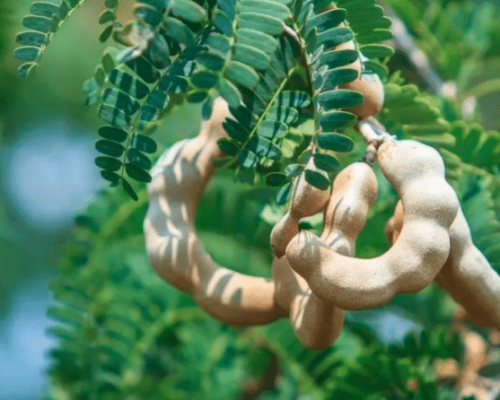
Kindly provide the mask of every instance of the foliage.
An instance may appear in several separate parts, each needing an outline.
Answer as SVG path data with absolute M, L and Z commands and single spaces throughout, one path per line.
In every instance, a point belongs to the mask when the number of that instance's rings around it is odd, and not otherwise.
M 146 259 L 141 228 L 148 196 L 142 183 L 151 181 L 148 171 L 161 149 L 150 135 L 183 103 L 199 103 L 202 119 L 211 117 L 213 100 L 219 95 L 228 102 L 234 118 L 223 123 L 229 137 L 218 143 L 227 156 L 219 162 L 220 171 L 205 194 L 197 216 L 199 233 L 212 257 L 229 268 L 255 275 L 269 275 L 270 258 L 268 239 L 273 223 L 283 214 L 294 178 L 303 173 L 310 184 L 328 189 L 337 170 L 363 156 L 363 141 L 352 128 L 357 117 L 347 110 L 364 101 L 358 92 L 337 88 L 358 76 L 348 65 L 361 59 L 365 74 L 376 74 L 384 81 L 386 103 L 377 118 L 398 138 L 412 138 L 435 147 L 445 159 L 448 179 L 457 190 L 475 242 L 496 270 L 500 272 L 500 133 L 481 126 L 482 109 L 463 115 L 464 100 L 491 92 L 476 84 L 480 71 L 497 59 L 500 42 L 499 28 L 493 23 L 500 13 L 500 7 L 490 2 L 419 0 L 388 0 L 381 3 L 391 6 L 440 74 L 456 84 L 456 97 L 425 92 L 406 64 L 399 62 L 385 41 L 391 39 L 391 22 L 374 0 L 338 0 L 336 10 L 325 11 L 329 0 L 169 0 L 135 0 L 135 19 L 122 24 L 117 18 L 120 0 L 107 0 L 99 21 L 105 28 L 96 34 L 102 42 L 114 41 L 105 50 L 93 76 L 84 83 L 87 105 L 97 105 L 97 114 L 107 123 L 98 130 L 96 163 L 103 178 L 126 191 L 104 189 L 84 214 L 77 218 L 78 226 L 60 258 L 60 274 L 51 286 L 57 304 L 48 310 L 55 323 L 49 332 L 58 340 L 50 355 L 53 399 L 233 399 L 239 397 L 266 399 L 451 399 L 457 396 L 453 389 L 436 383 L 435 359 L 462 358 L 463 344 L 448 327 L 454 307 L 438 288 L 431 288 L 413 297 L 399 296 L 378 314 L 392 311 L 420 324 L 419 333 L 411 333 L 400 343 L 386 343 L 373 324 L 356 313 L 349 314 L 344 334 L 331 348 L 321 351 L 306 350 L 294 337 L 285 321 L 259 328 L 227 328 L 205 315 L 190 298 L 165 285 L 152 271 Z M 29 31 L 18 34 L 15 55 L 24 62 L 18 71 L 23 76 L 33 72 L 58 29 L 86 1 L 68 0 L 36 1 L 22 23 Z M 380 179 L 379 197 L 358 244 L 360 257 L 378 255 L 388 246 L 382 230 L 398 199 L 387 183 Z M 321 229 L 321 219 L 316 217 L 302 223 L 302 227 Z M 332 51 L 331 47 L 353 40 L 355 49 Z M 265 374 L 276 374 L 276 384 L 263 385 Z M 307 168 L 310 157 L 321 173 Z M 261 388 L 253 396 L 251 387 Z

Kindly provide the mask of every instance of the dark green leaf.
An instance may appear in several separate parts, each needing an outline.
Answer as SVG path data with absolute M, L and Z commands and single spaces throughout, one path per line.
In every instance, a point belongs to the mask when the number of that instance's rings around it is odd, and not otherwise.
M 231 61 L 227 63 L 226 76 L 228 79 L 238 84 L 246 87 L 250 89 L 254 88 L 257 84 L 259 80 L 257 73 L 251 68 L 239 62 L 235 61 Z
M 281 20 L 285 20 L 290 14 L 290 10 L 284 5 L 278 2 L 263 0 L 246 0 L 241 3 L 239 9 L 239 13 L 251 13 L 256 12 L 267 16 L 269 15 Z
M 35 2 L 31 4 L 30 10 L 31 14 L 44 17 L 51 18 L 55 15 L 58 19 L 60 17 L 59 12 L 59 7 L 55 4 L 48 2 L 43 1 L 45 2 Z
M 190 22 L 198 23 L 204 21 L 206 18 L 206 12 L 204 8 L 195 2 L 191 0 L 171 0 L 171 7 L 173 14 L 186 20 Z
M 229 51 L 230 45 L 230 43 L 229 38 L 217 32 L 212 32 L 209 36 L 207 40 L 207 45 L 208 45 L 213 49 L 223 54 L 225 54 Z
M 109 9 L 102 12 L 99 17 L 99 22 L 100 24 L 104 24 L 115 20 L 115 14 L 113 10 L 112 10 Z
M 100 171 L 101 176 L 106 180 L 111 181 L 109 182 L 115 183 L 119 182 L 120 178 L 120 176 L 114 172 L 105 170 L 101 170 L 103 171 Z
M 225 13 L 217 9 L 216 9 L 213 14 L 213 20 L 215 25 L 221 32 L 227 36 L 231 36 L 232 34 L 232 23 L 231 21 Z
M 335 50 L 324 52 L 321 56 L 321 64 L 327 65 L 329 69 L 333 69 L 351 64 L 357 60 L 359 55 L 358 51 L 350 49 L 345 49 L 343 50 Z
M 287 177 L 285 174 L 279 173 L 271 173 L 267 175 L 266 174 L 265 183 L 269 186 L 281 186 L 287 181 Z
M 270 58 L 269 56 L 260 50 L 249 46 L 237 43 L 233 48 L 233 57 L 234 61 L 238 61 L 249 66 L 253 67 L 257 69 L 265 70 L 269 64 Z
M 46 33 L 50 32 L 52 28 L 52 19 L 44 17 L 34 16 L 27 16 L 23 18 L 23 26 L 29 29 L 30 29 L 41 32 Z
M 138 167 L 131 163 L 126 163 L 125 166 L 125 170 L 128 175 L 128 176 L 137 181 L 149 183 L 152 179 L 148 172 L 143 169 Z
M 332 172 L 336 170 L 340 166 L 340 162 L 339 161 L 336 157 L 326 154 L 315 153 L 313 156 L 313 160 L 316 167 L 324 171 L 328 172 Z
M 352 150 L 354 146 L 354 143 L 352 139 L 344 135 L 336 133 L 323 133 L 317 136 L 317 142 L 318 146 L 324 149 L 339 152 L 348 152 Z
M 140 114 L 139 119 L 143 121 L 151 122 L 152 121 L 156 121 L 159 117 L 159 113 L 158 109 L 150 105 L 146 104 L 146 105 L 142 106 L 140 110 Z
M 329 111 L 321 114 L 319 120 L 321 127 L 323 131 L 330 131 L 335 130 L 341 128 L 352 126 L 356 123 L 357 117 L 353 114 L 348 112 L 342 111 Z
M 137 17 L 153 27 L 157 27 L 162 20 L 162 16 L 160 12 L 155 8 L 151 6 L 144 4 L 138 4 L 135 8 L 134 12 Z
M 196 73 L 191 76 L 191 82 L 196 86 L 200 88 L 208 89 L 213 87 L 217 84 L 218 78 L 219 77 L 217 74 L 207 71 L 201 71 Z
M 219 82 L 219 92 L 222 97 L 227 101 L 230 107 L 237 107 L 241 103 L 242 99 L 241 95 L 237 88 L 231 82 L 226 79 L 222 78 Z
M 136 133 L 132 136 L 131 145 L 131 146 L 143 152 L 153 154 L 151 153 L 155 153 L 157 149 L 157 145 L 155 141 L 151 138 L 147 136 L 137 133 Z
M 316 41 L 316 46 L 323 45 L 327 48 L 335 47 L 341 44 L 345 43 L 353 39 L 353 33 L 351 29 L 346 27 L 338 27 L 336 28 L 332 28 L 325 31 L 317 34 Z
M 316 27 L 318 34 L 330 28 L 335 27 L 345 20 L 346 16 L 346 10 L 342 9 L 333 9 L 319 14 L 315 16 L 308 21 L 308 27 Z
M 234 119 L 228 118 L 223 123 L 223 127 L 230 137 L 238 141 L 245 141 L 248 135 L 248 131 L 241 125 L 236 121 Z
M 320 190 L 327 190 L 330 186 L 330 182 L 327 176 L 320 172 L 309 169 L 305 169 L 305 176 L 306 182 Z
M 271 54 L 275 51 L 278 46 L 278 41 L 270 35 L 251 29 L 238 29 L 236 33 L 237 37 L 238 43 L 252 47 L 258 49 L 267 54 Z
M 206 52 L 205 52 L 198 54 L 196 57 L 196 61 L 201 64 L 205 66 L 209 69 L 216 71 L 222 70 L 222 67 L 223 69 L 225 63 L 225 59 L 220 56 L 220 55 L 212 53 Z
M 110 171 L 116 171 L 120 169 L 122 165 L 121 161 L 115 158 L 106 156 L 99 156 L 95 158 L 95 164 L 99 167 L 105 170 Z
M 330 90 L 335 89 L 339 85 L 350 82 L 358 78 L 358 71 L 354 69 L 346 68 L 338 68 L 332 70 L 328 72 L 324 80 L 321 84 L 324 90 Z M 315 83 L 317 88 L 319 86 Z
M 272 159 L 279 159 L 281 156 L 281 151 L 278 146 L 277 146 L 269 140 L 265 138 L 258 136 L 253 136 L 249 141 L 245 148 L 249 149 L 251 152 L 263 157 L 266 157 Z
M 327 110 L 338 108 L 352 108 L 357 106 L 363 103 L 363 96 L 361 92 L 354 91 L 342 89 L 334 89 L 336 90 L 325 91 L 320 93 L 318 97 L 319 103 Z
M 184 78 L 176 76 L 166 75 L 161 80 L 159 88 L 167 92 L 172 93 L 178 94 L 186 92 L 188 85 L 188 81 Z
M 138 197 L 136 193 L 130 184 L 126 179 L 122 178 L 121 181 L 123 187 L 127 193 L 134 201 L 138 201 Z
M 273 36 L 276 36 L 282 33 L 284 26 L 283 22 L 279 19 L 272 16 L 259 13 L 251 12 L 245 12 L 239 14 L 240 17 L 238 27 L 246 29 L 252 29 L 263 32 Z M 229 32 L 228 36 L 231 34 Z
M 210 96 L 204 101 L 204 102 L 202 106 L 201 113 L 203 120 L 207 120 L 211 117 L 213 108 L 213 102 L 214 98 Z
M 114 126 L 125 130 L 129 130 L 131 120 L 129 115 L 117 108 L 105 103 L 104 103 L 99 106 L 98 115 L 104 120 Z
M 169 98 L 166 92 L 162 90 L 158 89 L 155 89 L 149 93 L 151 94 L 149 95 L 147 100 L 147 104 L 161 110 L 165 109 L 168 103 Z
M 279 205 L 283 205 L 287 202 L 290 195 L 292 186 L 291 182 L 288 182 L 281 188 L 277 195 L 276 200 L 278 204 Z
M 138 111 L 140 107 L 139 103 L 133 98 L 127 94 L 123 92 L 110 87 L 105 89 L 103 96 L 103 101 L 119 109 L 128 115 L 131 115 Z
M 47 35 L 43 33 L 39 32 L 29 31 L 19 33 L 16 37 L 16 42 L 22 45 L 33 46 L 38 46 L 38 47 L 46 43 Z
M 31 46 L 25 46 L 23 47 L 19 47 L 15 49 L 14 54 L 17 59 L 23 61 L 36 61 L 40 54 L 40 49 L 39 47 Z
M 267 138 L 283 138 L 288 132 L 288 128 L 285 124 L 281 122 L 269 121 L 262 121 L 259 125 L 257 131 L 257 135 Z
M 98 151 L 106 155 L 113 157 L 119 157 L 124 154 L 123 153 L 125 149 L 122 145 L 116 142 L 107 140 L 100 140 L 96 142 L 95 147 Z
M 207 98 L 208 94 L 208 92 L 201 90 L 194 90 L 190 92 L 188 92 L 187 97 L 188 102 L 195 103 L 199 103 L 203 101 Z
M 300 175 L 304 169 L 304 166 L 299 164 L 290 164 L 285 167 L 285 172 L 289 178 L 294 178 Z
M 238 146 L 230 139 L 226 138 L 220 138 L 217 142 L 220 149 L 222 151 L 229 156 L 233 156 L 236 155 L 238 150 Z
M 245 168 L 250 168 L 254 167 L 257 163 L 258 162 L 258 158 L 256 154 L 252 152 L 247 149 L 243 149 L 238 157 L 238 160 L 240 164 L 241 165 Z
M 298 120 L 299 115 L 298 111 L 294 108 L 282 106 L 283 107 L 274 107 L 270 108 L 266 115 L 266 120 L 271 120 L 278 121 L 282 122 L 286 124 L 292 124 Z
M 103 43 L 107 41 L 113 32 L 113 24 L 111 24 L 104 28 L 99 37 L 99 41 Z
M 36 70 L 37 64 L 35 63 L 23 63 L 18 69 L 18 74 L 22 77 L 26 77 L 30 74 L 34 72 Z
M 120 88 L 125 92 L 138 99 L 141 99 L 145 97 L 149 94 L 149 90 L 147 86 L 139 80 L 135 78 L 131 75 L 123 71 L 114 69 L 109 76 L 109 80 L 114 84 Z
M 189 47 L 194 45 L 195 38 L 194 33 L 190 30 L 188 26 L 178 19 L 171 17 L 166 17 L 164 23 L 165 29 L 168 34 L 168 36 L 178 43 L 183 44 Z
M 134 58 L 133 60 L 126 62 L 127 66 L 139 76 L 145 83 L 151 84 L 155 82 L 159 79 L 160 75 L 158 71 L 145 57 L 142 56 Z
M 394 49 L 390 46 L 379 44 L 370 44 L 361 46 L 360 51 L 368 58 L 381 58 L 392 57 L 394 53 Z
M 149 158 L 145 155 L 135 148 L 129 148 L 127 151 L 127 158 L 131 164 L 132 164 L 138 168 L 147 170 L 151 168 L 152 164 Z
M 277 105 L 280 106 L 285 106 L 299 108 L 307 107 L 310 103 L 310 99 L 308 94 L 304 92 L 298 91 L 284 91 L 279 94 Z
M 104 126 L 99 128 L 98 132 L 100 136 L 106 139 L 118 142 L 123 142 L 128 138 L 128 134 L 124 130 L 117 128 L 108 126 Z
M 227 14 L 228 18 L 232 21 L 234 20 L 236 12 L 236 1 L 234 0 L 216 0 L 219 5 L 222 11 Z

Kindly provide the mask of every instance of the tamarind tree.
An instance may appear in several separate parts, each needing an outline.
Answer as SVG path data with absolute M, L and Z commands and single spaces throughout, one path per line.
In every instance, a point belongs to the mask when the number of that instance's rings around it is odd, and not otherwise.
M 487 93 L 498 81 L 472 86 L 472 66 L 498 57 L 500 42 L 498 26 L 479 22 L 500 15 L 500 7 L 487 2 L 419 0 L 135 0 L 131 21 L 118 21 L 119 10 L 131 5 L 117 0 L 105 0 L 97 38 L 108 44 L 92 75 L 83 85 L 86 101 L 104 122 L 97 132 L 95 164 L 110 187 L 101 191 L 85 213 L 77 217 L 75 231 L 61 256 L 60 273 L 51 286 L 55 302 L 47 312 L 55 320 L 50 332 L 58 341 L 51 351 L 51 398 L 56 399 L 401 399 L 494 399 L 500 395 L 499 350 L 500 298 L 500 133 L 481 127 L 481 112 L 466 106 Z M 31 75 L 60 27 L 87 1 L 83 0 L 34 0 L 22 22 L 26 30 L 16 35 L 20 76 Z M 200 134 L 157 144 L 154 131 L 177 131 L 168 118 L 186 103 L 199 103 Z M 367 315 L 383 316 L 390 310 L 421 325 L 401 341 L 387 343 Z

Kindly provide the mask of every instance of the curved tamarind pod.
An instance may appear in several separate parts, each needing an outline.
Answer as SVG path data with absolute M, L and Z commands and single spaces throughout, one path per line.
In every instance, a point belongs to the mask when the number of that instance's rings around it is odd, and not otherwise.
M 449 257 L 436 278 L 436 282 L 445 290 L 460 304 L 464 307 L 470 317 L 476 324 L 500 329 L 500 276 L 493 270 L 485 257 L 473 244 L 469 227 L 460 207 L 457 215 L 449 230 L 451 246 Z M 388 231 L 393 229 L 391 244 L 396 241 L 403 225 L 403 205 L 399 202 L 396 208 L 395 214 L 388 225 L 392 223 L 391 228 L 387 227 Z
M 325 210 L 325 223 L 320 239 L 329 245 L 332 251 L 348 256 L 354 256 L 355 242 L 359 233 L 364 226 L 369 209 L 374 203 L 377 191 L 377 185 L 375 176 L 371 168 L 366 163 L 354 163 L 339 173 L 334 181 L 332 194 Z M 290 318 L 294 330 L 297 336 L 307 347 L 316 349 L 328 347 L 340 334 L 343 326 L 344 312 L 330 303 L 318 298 L 310 289 L 305 279 L 292 270 L 286 257 L 282 257 L 273 264 L 273 276 L 276 283 L 276 298 L 281 307 L 290 310 Z
M 215 104 L 212 118 L 202 124 L 200 134 L 195 138 L 179 142 L 166 151 L 152 171 L 153 179 L 148 186 L 150 201 L 144 225 L 146 245 L 150 260 L 159 275 L 169 283 L 191 294 L 205 311 L 224 322 L 232 324 L 263 324 L 280 318 L 286 314 L 277 304 L 274 299 L 274 284 L 267 279 L 243 275 L 217 265 L 205 250 L 195 231 L 193 224 L 197 206 L 204 189 L 214 172 L 212 160 L 222 155 L 217 145 L 217 139 L 226 135 L 222 127 L 222 121 L 230 115 L 225 101 L 218 99 Z
M 301 232 L 291 241 L 286 250 L 286 254 L 292 268 L 306 279 L 315 294 L 341 308 L 348 310 L 356 310 L 385 304 L 399 293 L 409 293 L 421 290 L 434 279 L 445 262 L 450 252 L 449 228 L 456 216 L 458 208 L 458 201 L 454 191 L 447 183 L 444 176 L 444 165 L 439 153 L 430 147 L 411 140 L 397 141 L 387 141 L 378 148 L 378 158 L 382 172 L 399 194 L 405 209 L 404 224 L 399 238 L 389 251 L 377 258 L 364 260 L 342 256 L 331 251 L 319 238 L 308 232 Z
M 274 227 L 271 234 L 271 246 L 276 257 L 281 258 L 285 253 L 285 249 L 289 242 L 298 232 L 298 227 L 300 219 L 315 215 L 324 208 L 328 201 L 330 196 L 330 192 L 318 189 L 308 183 L 305 179 L 305 175 L 301 174 L 297 179 L 292 195 L 292 198 L 288 212 L 285 215 Z M 316 169 L 312 159 L 307 164 L 308 169 Z

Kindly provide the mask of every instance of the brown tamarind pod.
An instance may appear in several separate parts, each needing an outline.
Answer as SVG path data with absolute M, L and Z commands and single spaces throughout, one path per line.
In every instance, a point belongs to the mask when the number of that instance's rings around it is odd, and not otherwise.
M 343 309 L 356 310 L 385 304 L 399 293 L 410 293 L 418 291 L 427 286 L 436 276 L 448 257 L 450 250 L 449 228 L 456 216 L 458 208 L 458 201 L 455 193 L 444 178 L 444 165 L 439 153 L 430 147 L 411 140 L 402 141 L 386 141 L 378 148 L 378 155 L 381 171 L 399 194 L 405 211 L 403 228 L 397 242 L 384 254 L 374 259 L 363 259 L 351 258 L 335 253 L 316 236 L 308 232 L 301 232 L 287 245 L 286 254 L 291 267 L 305 278 L 314 293 L 319 297 Z
M 285 215 L 274 227 L 271 236 L 271 246 L 275 255 L 279 258 L 285 254 L 285 249 L 289 242 L 298 232 L 298 227 L 300 219 L 315 215 L 324 208 L 328 201 L 330 196 L 330 192 L 318 189 L 308 183 L 305 179 L 303 172 L 297 179 L 294 187 L 288 212 Z M 316 169 L 312 159 L 307 163 L 307 168 L 312 169 Z
M 500 329 L 500 276 L 495 272 L 481 252 L 473 245 L 469 227 L 460 207 L 457 215 L 449 230 L 451 246 L 449 257 L 437 276 L 435 281 L 445 290 L 460 304 L 466 309 L 469 318 L 479 325 Z M 387 227 L 392 233 L 391 243 L 395 243 L 403 226 L 403 207 L 400 201 L 397 206 L 394 216 L 390 221 Z
M 232 324 L 263 324 L 287 315 L 275 301 L 273 282 L 268 279 L 249 276 L 234 272 L 215 263 L 205 250 L 194 228 L 194 216 L 201 196 L 206 185 L 214 173 L 212 160 L 222 155 L 217 144 L 218 139 L 226 135 L 222 127 L 222 121 L 230 116 L 226 102 L 220 98 L 215 101 L 212 118 L 202 124 L 200 134 L 195 138 L 178 142 L 164 153 L 152 171 L 153 179 L 148 186 L 150 202 L 146 217 L 143 225 L 147 249 L 150 261 L 157 272 L 167 282 L 192 295 L 204 310 L 221 321 Z
M 348 68 L 358 70 L 358 77 L 354 80 L 338 86 L 341 88 L 359 92 L 363 94 L 363 103 L 353 108 L 346 109 L 356 115 L 360 119 L 367 119 L 379 113 L 383 106 L 385 96 L 384 87 L 378 75 L 364 70 L 362 63 L 363 59 L 358 58 L 357 60 L 342 68 Z M 339 50 L 348 49 L 353 50 L 355 49 L 355 45 L 353 41 L 349 41 L 338 46 L 334 49 Z M 363 57 L 360 52 L 360 57 Z
M 357 91 L 363 94 L 364 99 L 362 104 L 347 110 L 354 114 L 360 119 L 364 119 L 377 115 L 383 106 L 385 94 L 383 85 L 378 75 L 364 70 L 362 63 L 365 59 L 358 59 L 351 64 L 341 67 L 348 69 L 355 69 L 358 73 L 358 77 L 353 81 L 340 85 L 339 88 Z M 356 45 L 352 39 L 335 47 L 335 50 L 356 50 Z M 319 11 L 322 13 L 336 8 L 332 3 Z M 346 26 L 343 22 L 339 26 L 344 27 Z M 363 56 L 359 51 L 359 58 Z
M 324 225 L 320 240 L 324 241 L 333 251 L 346 256 L 354 256 L 355 242 L 359 233 L 364 226 L 369 209 L 374 202 L 377 190 L 376 178 L 371 168 L 366 163 L 354 163 L 339 173 L 333 184 L 333 190 L 325 211 Z M 319 298 L 310 289 L 306 280 L 292 270 L 286 257 L 282 257 L 273 263 L 273 277 L 276 283 L 276 298 L 281 307 L 290 310 L 290 319 L 295 333 L 305 346 L 312 348 L 323 348 L 328 346 L 340 335 L 343 325 L 344 311 Z

